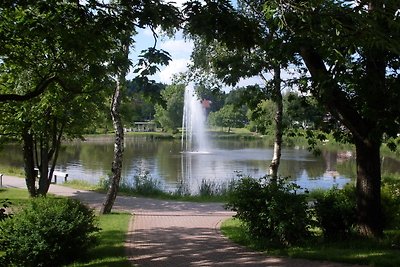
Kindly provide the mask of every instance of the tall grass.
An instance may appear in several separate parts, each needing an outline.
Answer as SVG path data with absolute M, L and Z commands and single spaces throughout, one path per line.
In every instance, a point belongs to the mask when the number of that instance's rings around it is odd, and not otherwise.
M 187 201 L 204 202 L 221 202 L 225 201 L 235 184 L 234 180 L 219 183 L 203 179 L 197 190 L 198 193 L 192 193 L 185 182 L 178 183 L 177 188 L 171 192 L 165 191 L 163 185 L 159 180 L 154 178 L 147 172 L 143 172 L 133 177 L 133 182 L 129 182 L 123 181 L 120 186 L 119 192 L 126 195 L 149 197 L 163 199 Z M 109 185 L 109 180 L 101 179 L 99 186 L 103 191 L 106 191 Z

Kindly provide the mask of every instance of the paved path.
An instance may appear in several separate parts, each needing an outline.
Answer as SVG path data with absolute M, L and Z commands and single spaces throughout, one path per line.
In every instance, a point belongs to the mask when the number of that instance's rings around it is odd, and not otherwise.
M 335 267 L 352 266 L 337 263 L 310 261 L 306 260 L 275 257 L 269 257 L 234 244 L 220 234 L 219 229 L 220 223 L 234 214 L 224 210 L 221 204 L 206 204 L 158 200 L 143 198 L 118 196 L 113 209 L 134 213 L 134 218 L 130 224 L 126 244 L 129 259 L 135 266 L 161 266 L 165 267 L 192 266 L 269 266 L 278 267 L 282 266 L 297 267 L 303 266 L 312 267 Z M 104 199 L 104 194 L 97 193 L 89 191 L 79 190 L 57 185 L 51 185 L 49 192 L 60 195 L 72 197 L 79 199 L 93 207 L 99 209 Z M 26 188 L 24 179 L 7 176 L 3 176 L 3 186 L 9 187 Z

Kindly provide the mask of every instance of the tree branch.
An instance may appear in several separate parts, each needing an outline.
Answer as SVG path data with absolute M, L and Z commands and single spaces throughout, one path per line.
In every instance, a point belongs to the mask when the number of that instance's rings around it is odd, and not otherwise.
M 15 101 L 25 101 L 33 98 L 38 96 L 43 93 L 46 89 L 52 82 L 56 81 L 57 77 L 53 74 L 52 76 L 45 78 L 38 84 L 34 90 L 23 95 L 15 94 L 0 94 L 0 102 Z
M 353 136 L 361 140 L 368 135 L 368 128 L 364 120 L 339 88 L 337 84 L 333 79 L 326 67 L 321 57 L 315 49 L 310 46 L 302 45 L 300 48 L 300 53 L 312 77 L 315 89 L 313 95 L 318 98 L 321 103 L 327 107 L 329 111 L 333 114 L 352 132 Z

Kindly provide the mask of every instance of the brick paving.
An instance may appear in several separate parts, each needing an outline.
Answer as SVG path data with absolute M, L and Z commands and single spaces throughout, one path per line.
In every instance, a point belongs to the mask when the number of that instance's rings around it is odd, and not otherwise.
M 130 224 L 126 242 L 127 256 L 134 266 L 161 266 L 165 267 L 192 266 L 267 266 L 278 267 L 282 266 L 295 267 L 335 267 L 352 266 L 343 264 L 266 256 L 260 253 L 251 251 L 243 247 L 234 244 L 220 234 L 219 228 L 222 221 L 232 216 L 233 212 L 225 211 L 221 204 L 211 203 L 195 203 L 166 201 L 143 198 L 118 196 L 113 209 L 131 212 L 133 216 Z M 104 199 L 104 194 L 97 193 L 89 191 L 79 190 L 57 185 L 51 185 L 49 192 L 60 195 L 73 197 L 81 200 L 94 208 L 99 209 Z M 24 179 L 7 176 L 3 176 L 3 186 L 26 188 Z

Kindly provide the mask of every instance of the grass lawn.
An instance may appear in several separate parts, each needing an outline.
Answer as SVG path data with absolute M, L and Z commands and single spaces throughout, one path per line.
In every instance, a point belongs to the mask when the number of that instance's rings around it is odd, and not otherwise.
M 91 251 L 87 262 L 79 263 L 75 263 L 68 266 L 94 266 L 98 267 L 103 266 L 113 266 L 117 267 L 131 266 L 125 254 L 124 243 L 131 215 L 127 213 L 111 213 L 113 214 L 99 216 L 99 224 L 101 229 L 102 229 L 99 235 L 99 244 Z
M 99 233 L 99 242 L 97 246 L 90 251 L 87 261 L 75 263 L 69 266 L 94 266 L 98 267 L 103 266 L 131 266 L 125 254 L 124 243 L 130 220 L 132 214 L 124 213 L 111 213 L 113 214 L 99 216 L 99 226 L 101 230 Z M 10 188 L 5 189 L 0 187 L 0 200 L 8 199 L 12 203 L 10 207 L 18 209 L 18 208 L 23 206 L 29 200 L 29 196 L 27 190 Z
M 27 203 L 29 199 L 29 195 L 27 190 L 23 189 L 7 188 L 0 188 L 0 200 L 8 199 L 12 204 L 11 207 L 18 207 L 22 206 L 26 203 Z
M 221 230 L 223 234 L 236 243 L 237 243 L 255 250 L 261 251 L 268 255 L 282 256 L 286 256 L 294 258 L 301 258 L 313 260 L 322 260 L 374 266 L 385 267 L 391 267 L 400 266 L 400 248 L 392 246 L 388 239 L 379 241 L 369 240 L 354 240 L 339 242 L 324 243 L 320 241 L 311 242 L 302 246 L 297 246 L 286 248 L 269 248 L 262 244 L 254 241 L 245 233 L 245 230 L 238 219 L 229 219 L 222 224 Z M 393 240 L 397 240 L 397 246 L 400 241 L 400 231 L 395 231 L 386 234 Z

